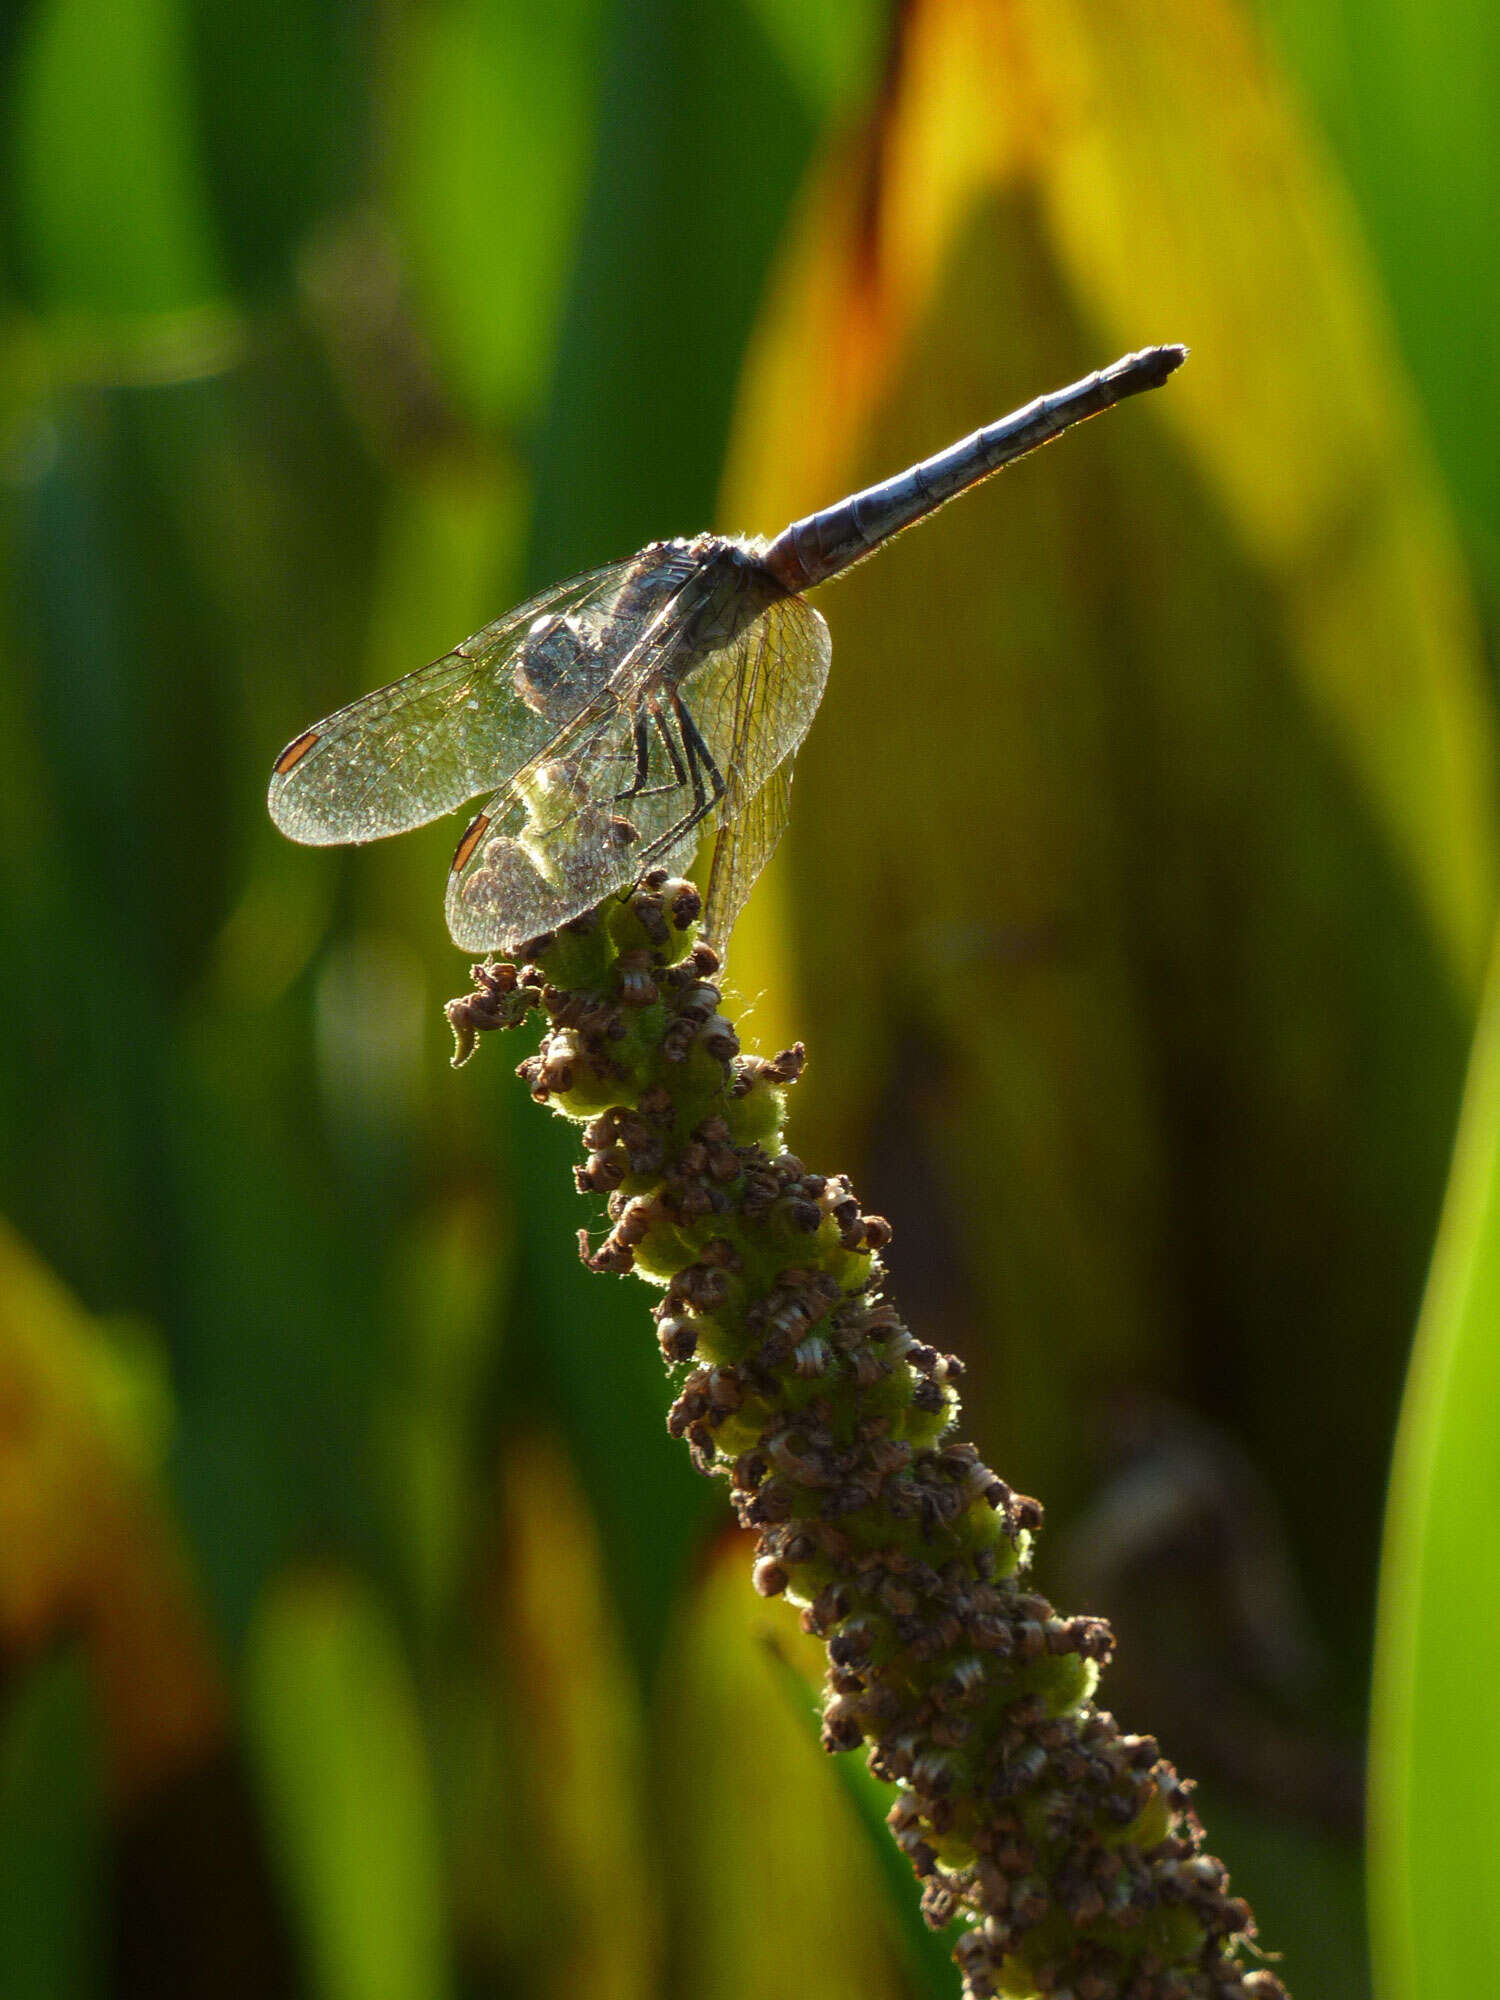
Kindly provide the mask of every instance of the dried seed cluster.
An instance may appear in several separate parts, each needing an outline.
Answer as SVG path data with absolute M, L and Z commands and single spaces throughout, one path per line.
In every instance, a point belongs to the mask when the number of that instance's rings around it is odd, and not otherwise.
M 899 1787 L 889 1824 L 920 1879 L 928 1923 L 969 1920 L 955 1951 L 970 1996 L 1049 1994 L 1056 2000 L 1282 2000 L 1279 1979 L 1238 1963 L 1254 1920 L 1210 1855 L 1181 1780 L 1150 1737 L 1126 1735 L 1092 1697 L 1113 1636 L 1100 1619 L 1062 1617 L 1023 1581 L 1040 1505 L 1011 1491 L 954 1432 L 961 1362 L 915 1339 L 881 1289 L 887 1222 L 864 1214 L 846 1179 L 813 1172 L 782 1146 L 786 1093 L 804 1067 L 800 1046 L 769 1060 L 745 1054 L 720 1010 L 716 955 L 696 939 L 697 891 L 657 872 L 632 893 L 529 948 L 527 965 L 475 968 L 476 992 L 449 1005 L 461 1062 L 480 1033 L 541 1010 L 548 1023 L 539 1051 L 519 1066 L 535 1097 L 582 1124 L 588 1159 L 575 1171 L 579 1189 L 606 1197 L 609 1233 L 579 1246 L 591 1270 L 638 1274 L 662 1287 L 656 1334 L 677 1390 L 668 1421 L 703 1472 L 727 1478 L 739 1520 L 758 1534 L 755 1588 L 790 1600 L 829 1652 L 822 1735 L 830 1752 L 866 1747 L 872 1770 Z

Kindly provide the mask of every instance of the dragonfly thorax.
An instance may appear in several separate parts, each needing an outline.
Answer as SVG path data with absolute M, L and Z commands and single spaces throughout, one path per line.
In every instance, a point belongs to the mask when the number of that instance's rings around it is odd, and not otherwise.
M 634 588 L 643 601 L 670 605 L 673 642 L 670 660 L 664 662 L 664 678 L 670 682 L 683 678 L 710 649 L 729 647 L 768 606 L 789 594 L 761 561 L 759 543 L 705 532 L 695 538 L 652 543 L 637 556 Z

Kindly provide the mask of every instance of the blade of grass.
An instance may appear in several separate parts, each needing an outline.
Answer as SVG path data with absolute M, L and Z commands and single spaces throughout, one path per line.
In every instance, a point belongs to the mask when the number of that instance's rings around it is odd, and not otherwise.
M 252 1633 L 248 1667 L 249 1720 L 276 1850 L 309 1950 L 313 1991 L 323 2000 L 442 2000 L 450 1991 L 445 1897 L 436 1810 L 413 1687 L 390 1618 L 376 1596 L 352 1575 L 329 1573 L 286 1581 L 270 1594 Z
M 712 2000 L 815 1991 L 818 2000 L 924 2000 L 930 1989 L 911 1985 L 891 1927 L 877 1862 L 854 1826 L 824 1754 L 789 1707 L 760 1637 L 778 1614 L 746 1587 L 747 1540 L 735 1532 L 724 1537 L 682 1601 L 668 1641 L 655 1706 L 653 1759 L 671 1959 L 670 1990 Z M 783 1620 L 780 1646 L 799 1671 L 802 1710 L 822 1653 L 818 1642 Z
M 8 1705 L 0 1743 L 0 1990 L 8 2000 L 90 2000 L 104 1992 L 99 1916 L 102 1903 L 102 1808 L 93 1698 L 82 1657 L 72 1653 L 46 1663 L 24 1681 Z
M 1492 587 L 1500 581 L 1500 492 L 1493 477 L 1494 441 L 1500 422 L 1500 383 L 1478 326 L 1493 325 L 1500 306 L 1500 266 L 1488 252 L 1493 233 L 1498 134 L 1493 110 L 1500 87 L 1500 13 L 1485 0 L 1448 0 L 1441 7 L 1400 0 L 1373 7 L 1351 6 L 1340 0 L 1260 0 L 1260 7 L 1322 115 L 1349 178 L 1384 278 L 1406 356 L 1422 391 L 1438 452 Z
M 91 346 L 203 312 L 219 302 L 219 256 L 195 154 L 192 101 L 181 11 L 173 0 L 142 0 L 126 8 L 101 0 L 53 0 L 37 10 L 21 52 L 12 155 L 20 268 L 33 304 Z M 194 372 L 204 358 L 174 338 L 166 349 L 134 352 L 132 368 Z
M 1378 1992 L 1393 2000 L 1422 2000 L 1487 1990 L 1500 1954 L 1500 1903 L 1482 1886 L 1500 1804 L 1500 1718 L 1483 1696 L 1482 1676 L 1500 1648 L 1500 1596 L 1494 1552 L 1494 1522 L 1500 1514 L 1500 1457 L 1495 1448 L 1496 1411 L 1500 1409 L 1500 1005 L 1500 959 L 1497 955 L 1476 1041 L 1448 1193 L 1414 1351 L 1391 1483 L 1377 1639 L 1371 1754 L 1371 1900 Z
M 940 1931 L 930 1930 L 921 1916 L 910 1866 L 891 1838 L 885 1818 L 897 1790 L 875 1778 L 861 1757 L 842 1755 L 831 1760 L 834 1774 L 855 1816 L 886 1890 L 891 1932 L 899 1944 L 914 1993 L 923 2000 L 953 2000 L 960 1986 L 951 1951 L 965 1927 L 955 1923 Z M 814 1745 L 821 1749 L 817 1691 L 790 1659 L 769 1630 L 761 1636 L 765 1652 L 791 1711 Z

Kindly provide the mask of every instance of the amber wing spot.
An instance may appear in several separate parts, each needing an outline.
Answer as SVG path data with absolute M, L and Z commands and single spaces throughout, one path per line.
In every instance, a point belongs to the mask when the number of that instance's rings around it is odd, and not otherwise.
M 320 732 L 315 729 L 310 729 L 297 737 L 285 747 L 275 761 L 273 769 L 275 775 L 284 776 L 290 773 L 312 749 L 320 739 Z
M 457 873 L 465 866 L 490 824 L 489 814 L 480 813 L 468 826 L 459 843 L 451 867 L 451 872 Z

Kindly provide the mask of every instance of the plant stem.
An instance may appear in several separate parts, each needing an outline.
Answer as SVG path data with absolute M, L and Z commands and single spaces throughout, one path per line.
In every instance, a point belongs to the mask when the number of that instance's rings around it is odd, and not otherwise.
M 970 1920 L 955 1952 L 969 1996 L 1048 1994 L 1078 2000 L 1283 2000 L 1280 1980 L 1238 1961 L 1254 1934 L 1253 1915 L 1208 1853 L 1184 1783 L 1150 1737 L 1125 1734 L 1093 1698 L 1114 1639 L 1102 1619 L 1062 1616 L 1024 1580 L 1042 1509 L 994 1474 L 956 1430 L 961 1362 L 916 1339 L 882 1289 L 886 1221 L 864 1214 L 846 1178 L 812 1172 L 783 1146 L 787 1094 L 804 1066 L 801 1045 L 770 1059 L 745 1054 L 720 1008 L 716 954 L 697 938 L 698 891 L 657 871 L 634 891 L 528 947 L 526 964 L 476 967 L 474 993 L 448 1006 L 461 1063 L 483 1030 L 516 1025 L 535 1008 L 547 1018 L 540 1049 L 519 1066 L 536 1099 L 584 1126 L 579 1190 L 606 1195 L 610 1232 L 596 1246 L 580 1231 L 580 1251 L 592 1271 L 636 1274 L 663 1288 L 656 1333 L 677 1392 L 667 1423 L 705 1474 L 727 1478 L 738 1519 L 758 1534 L 754 1587 L 800 1606 L 803 1626 L 828 1646 L 821 1738 L 830 1752 L 866 1748 L 872 1771 L 898 1787 L 888 1824 L 923 1884 L 922 1908 L 933 1927 Z

